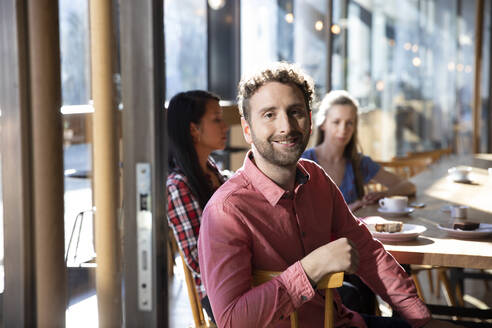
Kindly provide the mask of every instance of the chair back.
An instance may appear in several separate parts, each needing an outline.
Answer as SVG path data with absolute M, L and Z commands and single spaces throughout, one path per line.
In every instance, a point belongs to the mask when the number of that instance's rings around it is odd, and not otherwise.
M 342 286 L 343 282 L 344 272 L 338 272 L 324 276 L 318 283 L 316 288 L 325 291 L 325 303 L 324 326 L 326 328 L 334 328 L 334 319 L 333 300 L 332 289 Z M 281 272 L 275 271 L 257 270 L 253 270 L 253 286 L 257 286 L 268 281 L 281 274 Z M 296 310 L 290 316 L 292 328 L 299 328 L 298 315 Z
M 382 167 L 391 171 L 403 179 L 407 179 L 414 176 L 419 173 L 427 169 L 432 163 L 432 157 L 426 157 L 410 158 L 406 157 L 404 158 L 398 157 L 390 161 L 377 161 Z
M 213 323 L 206 319 L 203 310 L 196 288 L 195 281 L 191 272 L 187 265 L 183 254 L 180 249 L 180 256 L 182 261 L 184 274 L 191 308 L 196 328 L 215 327 Z

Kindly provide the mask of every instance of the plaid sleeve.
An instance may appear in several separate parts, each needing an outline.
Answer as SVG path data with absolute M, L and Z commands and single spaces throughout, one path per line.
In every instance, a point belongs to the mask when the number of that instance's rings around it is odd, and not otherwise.
M 177 242 L 180 249 L 184 255 L 188 266 L 196 274 L 200 274 L 199 266 L 197 245 L 200 223 L 200 219 L 202 211 L 197 200 L 184 180 L 175 176 L 168 178 L 167 182 L 168 200 L 168 224 L 173 230 Z

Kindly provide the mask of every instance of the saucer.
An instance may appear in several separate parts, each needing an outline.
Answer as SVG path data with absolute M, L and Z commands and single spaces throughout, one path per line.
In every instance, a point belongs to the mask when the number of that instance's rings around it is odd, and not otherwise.
M 398 215 L 407 215 L 415 211 L 415 209 L 411 207 L 407 207 L 404 209 L 403 210 L 394 212 L 395 211 L 389 211 L 388 209 L 381 207 L 380 207 L 376 210 L 379 212 L 384 214 L 397 216 Z
M 369 230 L 375 238 L 383 242 L 390 242 L 407 241 L 415 239 L 421 234 L 427 230 L 426 226 L 418 225 L 408 224 L 404 223 L 402 229 L 402 231 L 398 232 L 388 233 L 390 232 L 376 232 L 374 228 L 374 224 L 367 224 Z
M 472 184 L 473 182 L 472 180 L 468 179 L 459 179 L 451 178 L 452 181 L 456 183 Z
M 437 227 L 441 230 L 446 232 L 448 236 L 456 238 L 470 239 L 474 239 L 483 238 L 488 236 L 492 234 L 492 224 L 480 223 L 479 228 L 474 230 L 466 230 L 454 229 L 448 225 L 443 225 L 439 224 Z

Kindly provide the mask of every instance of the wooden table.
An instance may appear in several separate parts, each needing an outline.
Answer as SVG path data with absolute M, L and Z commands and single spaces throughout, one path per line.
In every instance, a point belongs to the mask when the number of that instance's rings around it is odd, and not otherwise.
M 411 215 L 405 217 L 391 218 L 405 223 L 423 225 L 428 229 L 417 240 L 394 243 L 384 243 L 385 248 L 402 264 L 421 264 L 451 267 L 486 269 L 492 269 L 492 236 L 482 239 L 465 240 L 448 237 L 445 232 L 439 229 L 436 225 L 450 222 L 450 214 L 441 211 L 442 206 L 448 204 L 459 204 L 469 206 L 468 213 L 469 220 L 485 223 L 492 223 L 492 176 L 489 176 L 486 169 L 473 167 L 470 177 L 474 184 L 455 183 L 447 178 L 447 169 L 456 165 L 469 165 L 476 164 L 472 155 L 464 157 L 452 156 L 432 165 L 431 169 L 425 171 L 410 180 L 417 185 L 417 196 L 409 200 L 426 203 L 425 208 L 415 210 Z M 375 215 L 384 216 L 377 211 L 378 205 L 372 205 L 354 212 L 357 216 L 362 217 Z

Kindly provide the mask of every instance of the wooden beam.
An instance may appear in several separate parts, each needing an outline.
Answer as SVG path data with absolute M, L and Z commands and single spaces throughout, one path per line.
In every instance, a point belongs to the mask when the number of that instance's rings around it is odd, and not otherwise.
M 62 132 L 61 97 L 60 50 L 59 43 L 58 2 L 50 0 L 28 1 L 29 62 L 30 72 L 29 86 L 31 106 L 33 197 L 34 239 L 37 327 L 65 327 L 65 313 L 67 302 L 66 271 L 64 259 L 64 196 Z
M 4 271 L 3 316 L 3 327 L 31 327 L 36 325 L 36 311 L 34 275 L 34 260 L 32 236 L 32 200 L 31 187 L 33 183 L 32 179 L 31 170 L 29 92 L 28 84 L 27 21 L 27 10 L 26 1 L 6 0 L 0 2 L 0 61 L 0 66 L 2 70 L 0 77 L 0 98 L 1 120 L 0 138 L 1 142 L 1 175 L 3 206 Z
M 113 37 L 113 16 L 111 0 L 90 0 L 91 69 L 92 91 L 94 104 L 93 131 L 94 195 L 96 210 L 95 214 L 96 258 L 97 265 L 96 274 L 96 287 L 98 303 L 99 327 L 118 327 L 122 325 L 121 288 L 120 245 L 118 218 L 119 198 L 118 178 L 119 168 L 117 129 L 117 107 L 114 100 L 113 65 L 114 56 Z
M 484 9 L 484 0 L 476 0 L 476 13 L 475 36 L 475 52 L 474 72 L 473 95 L 473 104 L 472 108 L 473 122 L 473 139 L 472 144 L 474 153 L 479 153 L 480 149 L 481 127 L 480 123 L 481 111 L 481 79 L 482 57 L 483 21 L 484 17 L 483 13 Z

